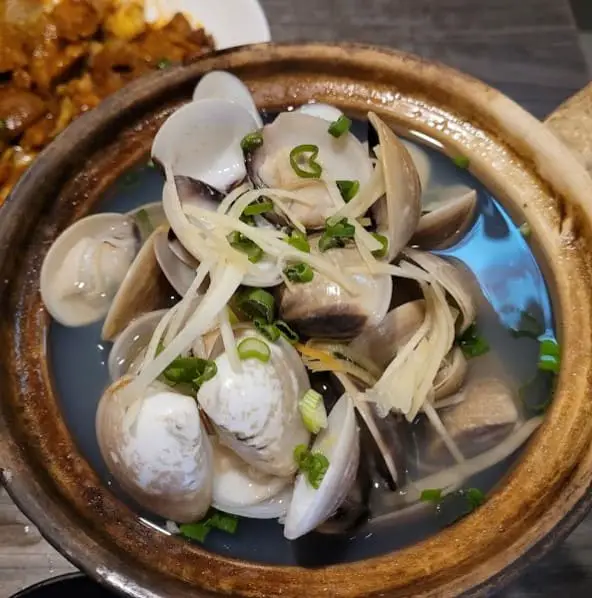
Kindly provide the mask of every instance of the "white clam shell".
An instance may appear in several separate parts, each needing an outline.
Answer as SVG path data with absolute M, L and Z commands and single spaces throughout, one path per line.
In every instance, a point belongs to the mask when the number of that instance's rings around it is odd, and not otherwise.
M 179 258 L 178 254 L 174 252 L 168 239 L 168 234 L 166 229 L 161 229 L 155 237 L 154 242 L 154 250 L 156 259 L 163 273 L 176 292 L 182 297 L 186 294 L 195 278 L 195 272 L 197 265 L 193 268 Z M 188 260 L 193 257 L 188 253 Z M 185 251 L 180 245 L 180 250 Z
M 293 450 L 296 445 L 308 443 L 310 435 L 304 426 L 298 408 L 298 401 L 310 387 L 305 368 L 293 347 L 282 338 L 272 344 L 252 330 L 246 330 L 236 337 L 255 336 L 268 344 L 272 355 L 266 364 L 254 359 L 249 359 L 241 362 L 242 372 L 233 372 L 227 356 L 224 352 L 215 359 L 219 371 L 216 376 L 202 385 L 198 393 L 198 401 L 216 428 L 220 441 L 232 450 L 251 466 L 262 472 L 279 476 L 288 476 L 294 473 L 296 468 L 293 458 Z
M 325 120 L 330 123 L 339 119 L 343 114 L 343 112 L 337 108 L 331 105 L 323 103 L 311 102 L 312 103 L 304 104 L 294 111 L 297 112 Z
M 250 91 L 240 79 L 231 73 L 223 71 L 211 71 L 202 77 L 194 90 L 193 99 L 195 101 L 205 99 L 219 99 L 233 102 L 243 107 L 249 111 L 257 123 L 257 128 L 264 126 Z
M 161 127 L 155 137 L 152 148 L 152 157 L 157 162 L 170 165 L 174 174 L 185 176 L 202 181 L 219 190 L 224 190 L 246 177 L 246 169 L 240 142 L 245 135 L 252 132 L 258 128 L 258 123 L 250 112 L 238 104 L 227 100 L 213 99 L 202 99 L 185 105 L 170 116 Z
M 348 395 L 343 395 L 335 405 L 328 416 L 328 427 L 319 434 L 312 447 L 312 452 L 320 452 L 326 456 L 329 461 L 329 467 L 318 489 L 313 488 L 302 473 L 297 477 L 291 502 L 288 511 L 284 528 L 284 536 L 291 541 L 308 533 L 330 518 L 345 499 L 356 478 L 360 455 L 359 434 L 356 422 L 353 402 Z
M 232 451 L 214 440 L 213 445 L 214 451 L 213 506 L 222 511 L 237 515 L 255 518 L 279 518 L 287 511 L 287 497 L 291 495 L 291 478 L 274 476 L 259 472 L 250 467 L 244 462 Z
M 132 321 L 116 339 L 110 351 L 108 362 L 108 369 L 111 381 L 114 382 L 129 373 L 134 373 L 139 365 L 139 358 L 143 353 L 149 342 L 157 325 L 164 315 L 169 310 L 163 309 L 144 314 Z
M 40 284 L 42 298 L 45 306 L 54 319 L 65 326 L 83 326 L 101 319 L 108 311 L 111 303 L 135 256 L 136 246 L 133 222 L 127 215 L 115 213 L 106 213 L 88 216 L 78 221 L 64 231 L 52 245 L 45 258 L 41 269 Z M 108 252 L 97 265 L 87 252 L 81 251 L 89 239 L 107 239 L 115 233 L 121 233 L 129 239 L 122 247 L 107 247 Z M 78 267 L 84 268 L 85 264 L 90 267 L 90 272 L 100 272 L 99 283 L 105 285 L 90 296 L 84 292 L 83 282 L 84 276 L 79 278 L 76 274 Z M 73 293 L 66 292 L 71 285 Z M 77 284 L 80 292 L 75 292 Z
M 150 388 L 147 396 L 138 404 L 140 398 L 130 397 L 125 391 L 130 378 L 123 378 L 107 389 L 100 401 L 96 419 L 97 437 L 101 453 L 109 469 L 117 481 L 130 496 L 143 507 L 160 516 L 178 522 L 189 522 L 199 520 L 211 506 L 213 473 L 212 450 L 209 438 L 204 428 L 194 399 L 174 392 L 157 382 Z

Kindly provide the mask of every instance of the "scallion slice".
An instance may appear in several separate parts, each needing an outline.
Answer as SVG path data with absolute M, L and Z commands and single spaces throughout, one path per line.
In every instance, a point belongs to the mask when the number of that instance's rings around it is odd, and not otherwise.
M 387 237 L 381 234 L 376 233 L 372 233 L 372 236 L 382 245 L 381 249 L 377 249 L 371 253 L 377 258 L 383 258 L 387 256 L 388 252 L 389 241 Z
M 267 338 L 272 342 L 276 342 L 280 336 L 280 332 L 275 324 L 270 324 L 266 322 L 263 318 L 256 318 L 252 321 L 255 327 L 258 332 Z
M 231 534 L 236 533 L 238 526 L 238 518 L 234 515 L 225 513 L 212 509 L 211 514 L 199 522 L 179 525 L 179 529 L 182 535 L 186 537 L 203 543 L 212 529 L 216 529 Z
M 538 369 L 544 371 L 549 371 L 558 374 L 560 369 L 561 361 L 561 357 L 559 344 L 553 339 L 545 339 L 540 342 L 539 349 Z
M 519 231 L 523 238 L 528 239 L 531 235 L 531 228 L 528 222 L 524 222 L 519 228 Z
M 302 444 L 295 447 L 294 452 L 294 459 L 299 469 L 306 478 L 309 484 L 315 489 L 319 488 L 330 464 L 327 458 L 321 452 L 313 453 L 308 449 L 306 445 Z
M 347 218 L 344 218 L 338 222 L 332 223 L 328 218 L 326 222 L 326 227 L 324 232 L 319 240 L 318 246 L 320 251 L 323 252 L 336 247 L 344 247 L 347 241 L 353 239 L 355 234 L 355 229 L 353 225 L 348 222 Z
M 258 245 L 238 231 L 234 231 L 228 235 L 228 242 L 233 248 L 247 255 L 249 260 L 253 263 L 259 262 L 263 256 L 263 250 Z
M 470 165 L 470 161 L 468 157 L 464 156 L 461 155 L 454 158 L 453 159 L 453 163 L 459 168 L 464 169 L 468 169 Z
M 438 504 L 442 501 L 443 497 L 443 493 L 442 489 L 426 489 L 421 492 L 420 500 L 423 502 L 429 502 L 433 503 Z
M 346 203 L 353 199 L 358 192 L 360 188 L 360 184 L 358 180 L 337 180 L 336 183 L 341 195 L 341 196 Z
M 291 233 L 289 237 L 284 240 L 293 247 L 301 251 L 306 253 L 310 253 L 310 245 L 307 238 L 306 234 L 295 228 Z
M 351 129 L 352 122 L 347 116 L 341 115 L 337 120 L 332 122 L 329 127 L 328 131 L 333 137 L 338 138 L 347 133 Z
M 308 431 L 314 434 L 318 434 L 320 430 L 327 427 L 327 415 L 322 395 L 313 389 L 309 389 L 300 400 L 298 404 L 299 410 L 304 424 Z
M 289 281 L 297 283 L 307 283 L 312 281 L 314 277 L 314 272 L 308 264 L 304 263 L 299 263 L 297 264 L 293 264 L 289 266 L 284 269 L 284 273 Z
M 260 288 L 248 288 L 238 294 L 236 303 L 239 310 L 247 317 L 253 319 L 258 318 L 263 318 L 266 322 L 270 324 L 274 321 L 275 311 L 275 301 L 272 294 Z
M 217 374 L 217 367 L 215 361 L 192 357 L 177 357 L 163 372 L 162 376 L 166 382 L 172 385 L 183 384 L 191 384 L 194 390 L 198 390 L 202 384 L 211 379 Z
M 275 323 L 275 327 L 279 332 L 289 343 L 294 344 L 299 342 L 299 336 L 288 324 L 281 320 L 277 320 Z
M 260 147 L 263 145 L 263 137 L 261 132 L 257 131 L 248 134 L 244 136 L 240 143 L 242 151 L 251 151 Z
M 271 352 L 269 347 L 265 342 L 260 339 L 252 337 L 248 337 L 240 341 L 237 346 L 237 351 L 241 360 L 256 359 L 264 363 L 269 361 Z
M 319 179 L 322 173 L 322 167 L 316 160 L 318 156 L 319 150 L 318 146 L 311 144 L 305 144 L 294 147 L 291 151 L 289 157 L 290 163 L 295 173 L 302 178 L 312 178 Z
M 464 354 L 468 359 L 480 356 L 487 353 L 491 348 L 484 337 L 480 335 L 475 324 L 472 324 L 458 340 L 458 343 Z
M 243 215 L 247 216 L 251 216 L 260 215 L 272 211 L 274 206 L 273 202 L 267 200 L 263 200 L 265 201 L 254 202 L 245 207 L 243 211 Z

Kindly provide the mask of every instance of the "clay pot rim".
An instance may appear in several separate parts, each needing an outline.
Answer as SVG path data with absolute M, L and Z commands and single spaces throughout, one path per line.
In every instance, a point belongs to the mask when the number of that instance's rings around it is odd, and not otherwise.
M 475 596 L 487 594 L 495 581 L 497 590 L 535 556 L 539 556 L 574 527 L 590 507 L 590 409 L 582 400 L 592 378 L 592 368 L 584 361 L 592 347 L 589 331 L 592 310 L 581 302 L 584 283 L 589 282 L 591 267 L 581 249 L 585 242 L 592 244 L 592 210 L 587 198 L 592 196 L 592 181 L 562 143 L 538 121 L 499 92 L 452 69 L 402 52 L 354 44 L 331 45 L 310 43 L 305 45 L 283 44 L 255 45 L 213 54 L 196 63 L 145 77 L 103 102 L 100 107 L 77 121 L 40 155 L 35 165 L 26 173 L 0 212 L 0 239 L 15 237 L 17 227 L 31 227 L 33 215 L 23 214 L 25 196 L 31 204 L 40 182 L 61 189 L 66 174 L 80 169 L 71 151 L 70 162 L 58 156 L 70 146 L 88 149 L 93 134 L 103 138 L 107 127 L 117 125 L 131 105 L 144 113 L 155 113 L 167 88 L 178 97 L 183 90 L 188 98 L 192 81 L 211 68 L 229 68 L 252 79 L 261 86 L 259 100 L 266 105 L 277 104 L 286 90 L 273 89 L 273 79 L 290 66 L 300 65 L 295 74 L 283 79 L 294 90 L 315 73 L 326 72 L 335 84 L 337 104 L 360 103 L 360 99 L 348 96 L 338 85 L 343 77 L 334 73 L 343 64 L 356 71 L 355 82 L 377 89 L 393 89 L 393 80 L 400 76 L 402 87 L 416 84 L 415 97 L 424 100 L 427 87 L 443 101 L 434 104 L 457 114 L 460 110 L 481 131 L 491 135 L 492 146 L 508 150 L 522 172 L 526 172 L 543 195 L 533 204 L 513 207 L 528 214 L 556 280 L 562 338 L 570 347 L 559 378 L 556 399 L 544 425 L 505 484 L 483 508 L 437 537 L 457 538 L 474 530 L 499 508 L 505 492 L 519 480 L 525 481 L 525 467 L 537 462 L 535 452 L 564 448 L 549 442 L 565 433 L 572 449 L 571 466 L 557 473 L 561 482 L 544 496 L 553 498 L 553 507 L 541 512 L 524 534 L 504 546 L 493 546 L 490 558 L 465 565 L 457 560 L 453 578 L 443 569 L 421 586 L 422 596 L 445 590 L 455 594 L 464 590 Z M 88 511 L 65 502 L 62 495 L 67 489 L 60 471 L 41 471 L 18 441 L 32 436 L 25 424 L 34 413 L 13 414 L 5 404 L 0 408 L 0 477 L 19 506 L 40 527 L 41 533 L 67 557 L 96 579 L 132 596 L 165 595 L 184 596 L 188 588 L 148 570 L 147 565 L 131 564 L 129 556 L 114 548 L 110 553 L 101 543 L 100 518 L 87 522 L 86 530 L 78 526 Z M 203 583 L 202 595 L 210 595 L 211 590 L 235 589 L 245 595 L 259 595 L 274 585 L 295 581 L 294 595 L 307 583 L 317 589 L 337 587 L 350 577 L 353 588 L 344 590 L 343 596 L 367 595 L 367 591 L 403 596 L 404 587 L 391 585 L 410 549 L 352 564 L 332 566 L 320 571 L 239 563 L 195 548 L 184 550 L 175 545 L 175 553 L 191 554 L 196 566 L 211 567 L 215 586 Z M 88 465 L 70 445 L 64 449 L 70 451 L 74 471 L 87 475 Z M 382 585 L 369 586 L 360 578 L 372 568 Z M 31 392 L 25 383 L 19 390 L 11 378 L 10 396 Z M 34 450 L 45 457 L 52 451 L 38 438 Z M 505 181 L 491 180 L 489 185 L 503 196 Z M 476 160 L 474 172 L 487 180 L 486 168 Z M 61 422 L 56 433 L 72 442 Z M 0 240 L 0 259 L 10 259 Z M 459 151 L 464 145 L 450 141 L 450 146 Z M 572 242 L 572 247 L 558 244 L 563 238 Z M 440 546 L 429 539 L 420 546 Z M 96 499 L 105 502 L 109 499 L 99 492 Z M 312 77 L 307 88 L 314 93 L 315 88 Z M 89 475 L 89 492 L 96 480 Z M 364 77 L 377 77 L 370 86 Z M 130 517 L 119 504 L 121 517 Z M 2 370 L 11 366 L 0 358 Z M 577 407 L 570 417 L 568 404 Z M 62 527 L 70 527 L 66 536 L 61 534 Z M 172 547 L 178 540 L 169 540 L 166 547 Z M 17 417 L 18 422 L 10 426 L 8 421 Z M 384 103 L 375 110 L 388 110 Z M 572 250 L 579 243 L 579 254 Z

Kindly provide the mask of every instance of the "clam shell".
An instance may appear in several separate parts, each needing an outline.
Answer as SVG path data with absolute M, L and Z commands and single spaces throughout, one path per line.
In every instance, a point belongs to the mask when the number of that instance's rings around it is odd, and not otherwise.
M 258 128 L 258 122 L 248 110 L 238 104 L 226 100 L 214 99 L 202 99 L 185 105 L 170 116 L 161 127 L 155 137 L 152 148 L 152 158 L 157 163 L 170 165 L 175 176 L 183 175 L 205 183 L 219 190 L 225 190 L 246 177 L 246 169 L 240 143 L 241 139 Z
M 329 104 L 314 102 L 305 104 L 296 109 L 296 112 L 322 119 L 330 123 L 339 119 L 343 114 L 343 112 L 337 108 Z
M 108 312 L 112 300 L 135 254 L 135 248 L 133 223 L 128 216 L 117 213 L 104 213 L 88 216 L 78 221 L 64 231 L 52 245 L 43 262 L 40 279 L 40 289 L 44 305 L 54 319 L 65 326 L 83 326 L 99 320 Z M 112 288 L 108 289 L 90 299 L 82 294 L 75 294 L 65 297 L 60 296 L 56 279 L 65 267 L 69 256 L 76 245 L 85 239 L 104 235 L 107 231 L 122 228 L 130 234 L 130 248 L 134 245 L 133 251 L 122 250 L 120 269 L 121 281 L 113 280 Z M 68 274 L 73 271 L 73 266 L 68 266 Z M 113 271 L 109 273 L 113 277 Z
M 284 536 L 291 541 L 308 533 L 330 518 L 346 498 L 355 481 L 360 457 L 359 434 L 352 399 L 347 395 L 343 395 L 334 406 L 328 417 L 328 426 L 317 437 L 311 450 L 325 455 L 330 464 L 318 489 L 312 488 L 302 472 L 297 476 L 292 499 L 288 511 L 284 528 Z
M 102 329 L 102 340 L 112 340 L 136 317 L 143 313 L 165 307 L 171 302 L 172 290 L 158 264 L 155 254 L 154 245 L 155 239 L 162 229 L 156 229 L 140 250 L 128 271 L 113 300 Z
M 137 406 L 137 398 L 128 396 L 125 390 L 131 379 L 126 377 L 111 385 L 105 392 L 99 403 L 96 419 L 97 438 L 101 453 L 110 471 L 121 486 L 139 505 L 160 516 L 178 522 L 193 522 L 203 517 L 211 505 L 213 472 L 212 450 L 208 436 L 203 427 L 195 399 L 172 392 L 170 388 L 156 383 L 142 403 L 134 420 L 130 416 Z
M 248 110 L 259 128 L 263 127 L 263 123 L 250 91 L 240 79 L 231 73 L 224 71 L 211 71 L 200 79 L 193 93 L 193 100 L 197 101 L 205 99 L 217 99 L 230 101 L 239 105 Z
M 368 117 L 369 121 L 376 131 L 380 144 L 380 159 L 384 171 L 386 191 L 385 196 L 374 204 L 372 208 L 372 213 L 376 221 L 378 233 L 386 236 L 389 240 L 387 260 L 391 262 L 408 243 L 417 228 L 421 213 L 421 187 L 419 177 L 409 152 L 393 131 L 376 114 L 369 112 Z

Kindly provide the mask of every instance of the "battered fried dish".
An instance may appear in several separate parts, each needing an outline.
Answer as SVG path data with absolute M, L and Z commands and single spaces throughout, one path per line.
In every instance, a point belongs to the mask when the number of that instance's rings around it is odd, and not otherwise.
M 196 57 L 213 49 L 213 40 L 202 28 L 195 29 L 182 14 L 177 14 L 167 23 L 150 24 L 145 21 L 143 6 L 136 2 L 119 3 L 112 0 L 61 0 L 54 8 L 46 9 L 41 1 L 29 0 L 0 0 L 0 137 L 0 204 L 5 200 L 12 188 L 37 154 L 77 116 L 97 106 L 100 101 L 134 79 L 153 70 L 162 69 L 173 63 Z

